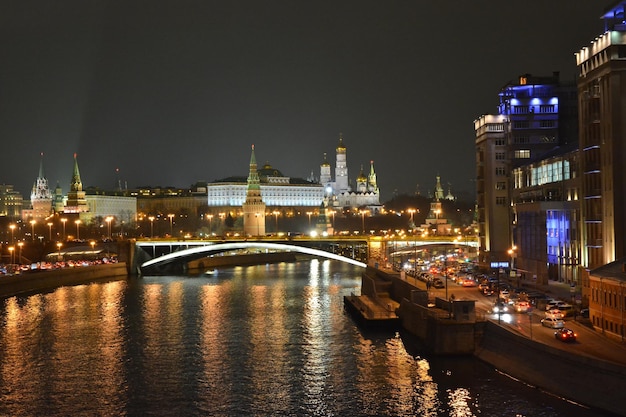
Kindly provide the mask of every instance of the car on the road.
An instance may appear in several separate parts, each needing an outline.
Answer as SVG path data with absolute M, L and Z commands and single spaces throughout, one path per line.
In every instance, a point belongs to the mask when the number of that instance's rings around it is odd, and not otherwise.
M 545 310 L 547 311 L 555 308 L 559 308 L 557 307 L 559 304 L 563 304 L 563 302 L 559 300 L 552 299 L 548 299 L 546 302 Z
M 554 334 L 556 339 L 560 340 L 564 342 L 575 342 L 577 337 L 577 335 L 572 329 L 566 328 L 561 328 L 557 330 L 556 330 Z
M 509 307 L 507 303 L 502 301 L 499 301 L 495 303 L 492 311 L 494 312 L 492 313 L 505 313 L 509 311 Z
M 541 320 L 541 322 L 542 326 L 557 329 L 564 328 L 565 326 L 565 322 L 561 319 L 557 319 L 549 317 L 547 317 Z
M 445 287 L 445 285 L 441 278 L 435 277 L 432 282 L 434 288 L 440 289 Z
M 555 319 L 562 319 L 566 316 L 565 315 L 561 310 L 554 308 L 556 309 L 552 309 L 545 312 L 545 317 L 547 317 Z
M 490 296 L 494 294 L 494 291 L 490 288 L 486 288 L 481 291 L 481 293 L 485 296 Z
M 517 301 L 514 305 L 515 312 L 522 313 L 528 312 L 531 307 L 529 302 L 527 301 Z

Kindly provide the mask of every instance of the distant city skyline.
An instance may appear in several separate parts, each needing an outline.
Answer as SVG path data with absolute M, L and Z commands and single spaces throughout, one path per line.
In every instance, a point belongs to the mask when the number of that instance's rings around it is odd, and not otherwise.
M 184 187 L 246 172 L 249 145 L 256 144 L 260 164 L 268 161 L 289 176 L 304 178 L 318 171 L 324 154 L 333 154 L 340 132 L 344 135 L 352 185 L 362 165 L 375 164 L 383 202 L 398 194 L 429 193 L 438 174 L 455 195 L 475 192 L 474 119 L 495 111 L 499 87 L 523 73 L 545 75 L 559 70 L 563 80 L 576 78 L 574 54 L 602 30 L 600 15 L 612 1 L 562 0 L 525 2 L 523 10 L 515 3 L 493 1 L 380 3 L 376 1 L 294 3 L 289 1 L 263 2 L 198 2 L 190 0 L 145 2 L 34 1 L 5 3 L 0 19 L 0 34 L 11 41 L 0 45 L 4 63 L 0 70 L 0 131 L 3 159 L 0 168 L 0 183 L 12 184 L 26 199 L 34 183 L 43 151 L 45 173 L 51 186 L 69 187 L 73 154 L 77 152 L 85 187 L 113 188 L 119 179 L 132 188 L 142 185 Z

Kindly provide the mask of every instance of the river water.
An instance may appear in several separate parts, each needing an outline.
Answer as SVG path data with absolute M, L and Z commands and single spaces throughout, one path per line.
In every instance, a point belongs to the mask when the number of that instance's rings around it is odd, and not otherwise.
M 447 358 L 426 356 L 404 336 L 393 332 L 368 332 L 360 329 L 343 309 L 343 296 L 360 292 L 360 268 L 334 261 L 311 261 L 219 269 L 213 275 L 143 277 L 111 282 L 60 288 L 50 293 L 8 298 L 0 303 L 0 416 L 497 416 L 599 416 L 603 415 L 551 396 L 503 376 L 484 363 L 473 358 Z

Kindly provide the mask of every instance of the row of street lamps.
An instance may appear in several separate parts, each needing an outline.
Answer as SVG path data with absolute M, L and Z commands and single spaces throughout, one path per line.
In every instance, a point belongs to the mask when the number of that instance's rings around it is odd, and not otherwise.
M 107 235 L 110 240 L 111 237 L 111 223 L 114 218 L 113 216 L 109 216 L 104 219 L 107 224 Z M 35 226 L 37 223 L 37 221 L 33 219 L 29 221 L 31 228 L 31 237 L 34 242 L 35 239 Z M 11 234 L 11 244 L 14 244 L 15 240 L 14 237 L 14 233 L 17 226 L 16 224 L 10 224 L 9 227 Z M 80 226 L 82 222 L 79 218 L 73 222 L 76 224 L 76 231 L 77 239 L 80 239 Z M 66 226 L 67 218 L 61 218 L 60 220 L 63 226 L 63 240 L 67 239 L 66 238 Z M 53 222 L 47 222 L 46 224 L 49 229 L 49 240 L 52 241 L 52 230 Z

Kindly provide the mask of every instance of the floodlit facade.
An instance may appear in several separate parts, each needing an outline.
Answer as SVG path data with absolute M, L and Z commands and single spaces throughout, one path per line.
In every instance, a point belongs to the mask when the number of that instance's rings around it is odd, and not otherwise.
M 623 340 L 626 335 L 625 317 L 626 299 L 624 292 L 626 285 L 626 269 L 623 262 L 626 257 L 626 176 L 624 170 L 626 159 L 626 105 L 623 100 L 626 95 L 626 1 L 618 1 L 606 10 L 602 16 L 605 31 L 575 55 L 579 74 L 578 81 L 579 122 L 582 182 L 582 242 L 581 267 L 583 298 L 589 300 L 590 321 L 597 330 Z
M 516 250 L 515 255 L 519 258 L 524 257 L 523 250 L 516 244 L 514 229 L 520 225 L 514 215 L 512 189 L 514 185 L 513 169 L 540 159 L 553 149 L 577 141 L 576 106 L 576 90 L 573 82 L 561 82 L 558 71 L 549 76 L 536 76 L 529 74 L 524 74 L 506 84 L 499 93 L 498 115 L 483 115 L 474 122 L 476 153 L 478 225 L 479 229 L 479 262 L 484 267 L 489 267 L 493 262 L 513 264 L 511 251 Z

